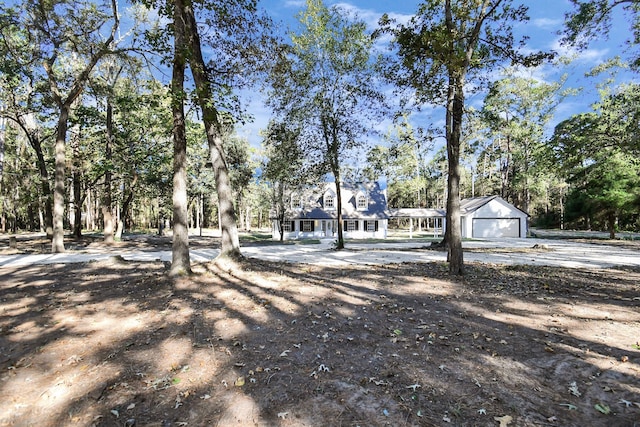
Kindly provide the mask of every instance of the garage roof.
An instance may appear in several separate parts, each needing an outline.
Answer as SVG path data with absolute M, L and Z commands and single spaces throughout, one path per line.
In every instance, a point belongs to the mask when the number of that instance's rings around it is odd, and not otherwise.
M 508 205 L 521 212 L 528 216 L 530 215 L 501 198 L 500 196 L 495 195 L 493 196 L 486 196 L 480 197 L 468 198 L 461 200 L 460 205 L 460 209 L 462 214 L 468 214 L 474 212 L 493 200 L 497 199 L 503 203 Z

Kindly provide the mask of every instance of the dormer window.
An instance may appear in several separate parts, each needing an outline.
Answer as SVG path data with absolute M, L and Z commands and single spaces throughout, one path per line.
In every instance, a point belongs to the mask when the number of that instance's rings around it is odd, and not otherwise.
M 301 198 L 296 194 L 294 192 L 291 197 L 291 208 L 293 209 L 297 209 L 302 208 L 301 202 Z
M 358 210 L 366 210 L 368 206 L 367 199 L 365 195 L 361 194 L 359 194 L 356 199 L 357 207 Z
M 324 198 L 324 205 L 325 209 L 333 209 L 335 208 L 334 199 L 333 195 L 329 194 L 326 194 Z

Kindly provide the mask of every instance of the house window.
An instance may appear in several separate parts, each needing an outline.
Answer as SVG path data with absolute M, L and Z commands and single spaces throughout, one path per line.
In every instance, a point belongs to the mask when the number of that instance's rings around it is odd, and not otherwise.
M 363 195 L 358 195 L 357 200 L 357 208 L 358 210 L 362 210 L 367 209 L 367 200 L 365 196 Z
M 301 231 L 306 232 L 313 232 L 314 230 L 314 221 L 312 220 L 302 220 L 301 223 Z
M 282 231 L 284 232 L 288 232 L 295 231 L 295 223 L 294 221 L 284 220 L 282 224 Z
M 325 196 L 324 207 L 327 209 L 332 209 L 335 207 L 334 204 L 334 199 L 332 195 L 327 195 Z
M 344 231 L 350 232 L 353 231 L 357 231 L 358 229 L 358 221 L 356 220 L 345 220 L 344 223 L 344 228 L 343 226 Z
M 370 221 L 366 221 L 366 230 L 369 232 L 373 232 L 378 231 L 378 221 L 372 220 L 368 220 Z
M 292 209 L 296 209 L 301 207 L 301 200 L 299 196 L 295 194 L 294 193 L 291 197 L 291 205 Z

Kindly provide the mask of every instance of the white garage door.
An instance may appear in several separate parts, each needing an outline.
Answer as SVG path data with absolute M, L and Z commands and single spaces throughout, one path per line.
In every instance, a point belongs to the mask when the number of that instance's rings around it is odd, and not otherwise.
M 519 218 L 474 218 L 472 224 L 472 236 L 475 238 L 490 238 L 511 237 L 520 238 L 520 222 Z

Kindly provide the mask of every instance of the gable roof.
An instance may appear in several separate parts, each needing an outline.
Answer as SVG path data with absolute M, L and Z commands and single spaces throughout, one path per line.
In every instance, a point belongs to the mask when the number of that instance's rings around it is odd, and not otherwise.
M 382 190 L 377 182 L 372 183 L 342 184 L 341 188 L 342 208 L 342 215 L 343 219 L 388 219 L 386 191 Z M 294 219 L 337 219 L 337 212 L 334 210 L 325 210 L 323 204 L 324 195 L 328 192 L 336 194 L 336 183 L 327 183 L 317 191 L 317 196 L 316 203 L 312 205 L 303 207 L 298 214 L 293 216 Z M 367 209 L 363 210 L 357 208 L 357 194 L 364 194 L 367 198 Z M 335 206 L 337 209 L 337 202 Z
M 508 205 L 521 212 L 528 216 L 528 213 L 523 211 L 512 204 L 506 201 L 499 196 L 494 195 L 492 196 L 486 196 L 470 198 L 467 198 L 460 201 L 460 206 L 461 214 L 469 214 L 479 209 L 487 204 L 493 200 L 497 200 L 503 204 Z

